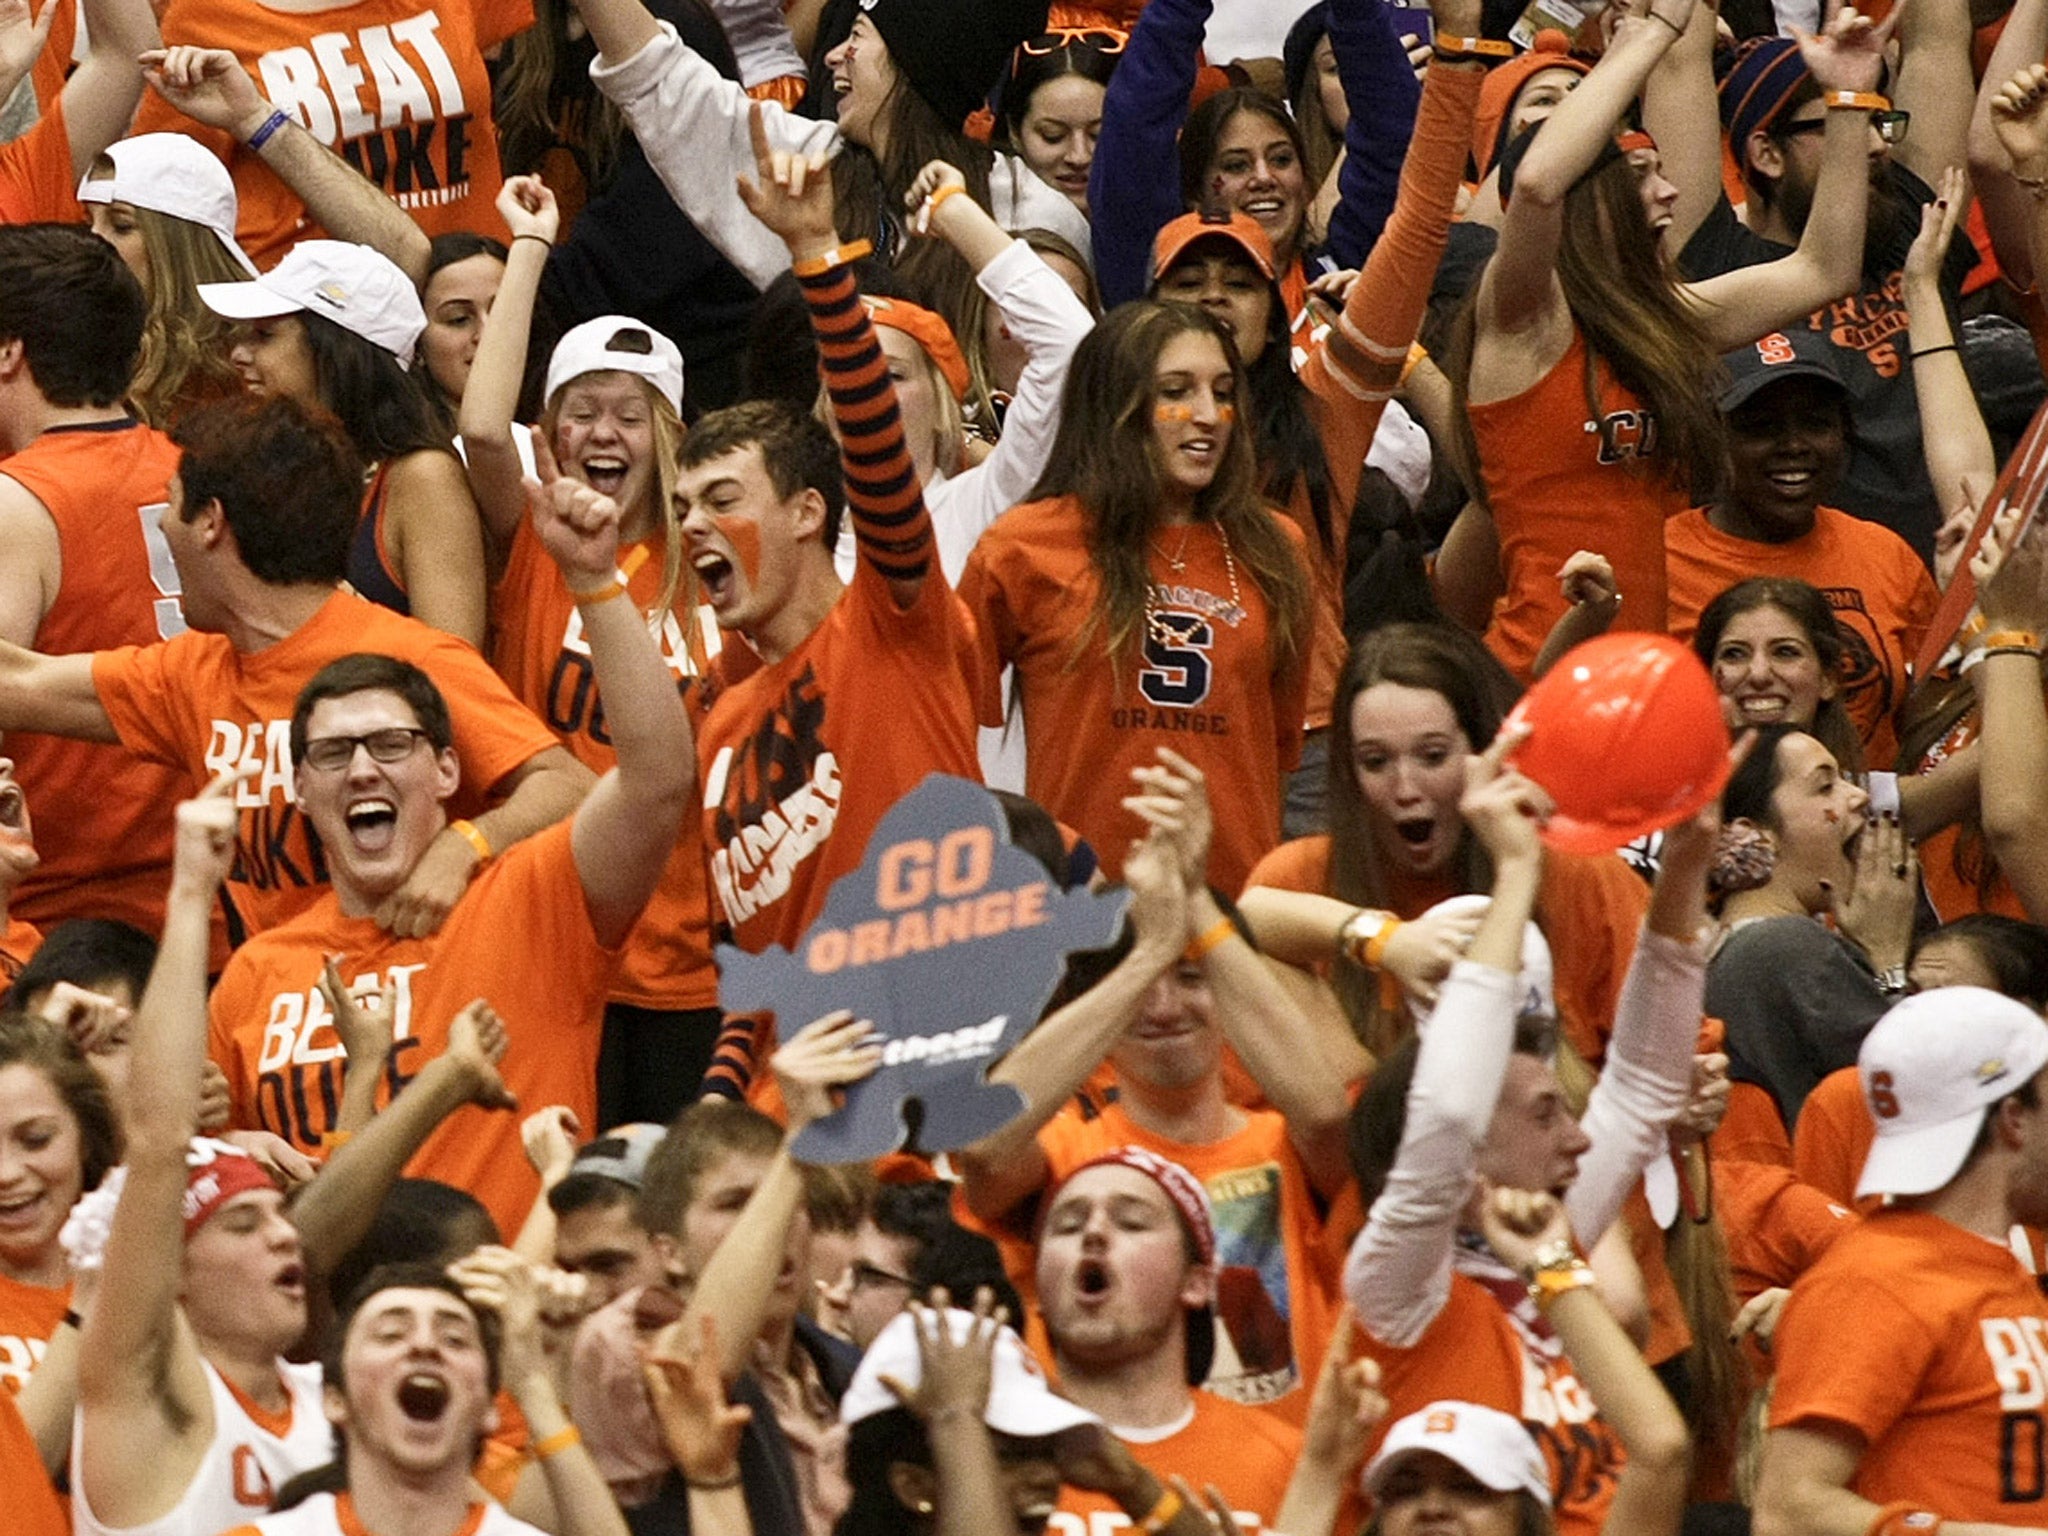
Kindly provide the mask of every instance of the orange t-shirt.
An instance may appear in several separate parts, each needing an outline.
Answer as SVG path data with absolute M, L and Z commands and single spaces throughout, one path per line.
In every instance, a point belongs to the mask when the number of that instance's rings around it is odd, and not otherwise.
M 33 1437 L 9 1393 L 0 1393 L 0 1490 L 4 1490 L 9 1536 L 71 1536 L 68 1512 L 50 1480 Z
M 51 1287 L 28 1285 L 0 1275 L 0 1388 L 9 1396 L 20 1392 L 41 1360 L 48 1341 L 62 1321 L 71 1300 L 71 1286 Z
M 1765 1289 L 1791 1285 L 1855 1223 L 1855 1211 L 1777 1165 L 1728 1158 L 1714 1163 L 1714 1196 L 1728 1248 L 1731 1275 L 1738 1304 L 1745 1303 Z
M 50 107 L 33 127 L 16 139 L 0 147 L 0 224 L 43 222 L 82 223 L 86 215 L 74 196 L 78 178 L 73 169 L 68 131 L 60 102 Z
M 0 471 L 40 500 L 56 532 L 61 563 L 61 583 L 32 640 L 36 652 L 59 655 L 151 644 L 185 631 L 176 570 L 158 523 L 181 452 L 164 434 L 133 420 L 52 428 L 0 465 Z M 14 911 L 46 928 L 71 917 L 114 918 L 154 934 L 161 926 L 169 882 L 174 808 L 193 789 L 183 768 L 140 758 L 122 746 L 10 731 L 6 745 L 36 821 L 38 864 L 14 896 Z
M 2032 921 L 2003 873 L 1995 866 L 1983 835 L 1972 819 L 1937 830 L 1920 843 L 1921 876 L 1928 899 L 1941 921 L 1948 922 L 1966 914 L 1981 911 L 2001 914 L 2023 921 Z M 1981 729 L 1981 714 L 1974 706 L 1940 741 L 1926 751 L 1917 764 L 1899 764 L 1902 771 L 1925 772 L 1974 743 Z
M 1793 1136 L 1794 1168 L 1800 1180 L 1845 1205 L 1856 1205 L 1855 1188 L 1875 1137 L 1875 1126 L 1863 1097 L 1858 1068 L 1848 1066 L 1827 1075 L 1808 1097 Z M 1811 1125 L 1808 1121 L 1809 1109 L 1815 1114 Z
M 1669 624 L 1672 635 L 1690 642 L 1703 608 L 1724 589 L 1755 576 L 1791 577 L 1806 581 L 1823 592 L 1841 628 L 1847 646 L 1844 703 L 1860 734 L 1869 767 L 1889 770 L 1897 753 L 1896 716 L 1907 690 L 1907 671 L 1940 595 L 1919 556 L 1892 530 L 1829 507 L 1818 507 L 1813 530 L 1799 538 L 1775 545 L 1736 538 L 1713 528 L 1703 508 L 1686 510 L 1665 524 Z
M 1110 663 L 1099 628 L 1079 653 L 1075 643 L 1092 625 L 1100 583 L 1089 551 L 1091 517 L 1074 497 L 1062 497 L 1014 507 L 981 536 L 962 575 L 961 592 L 976 617 L 981 648 L 983 724 L 1003 724 L 999 669 L 1014 665 L 1026 726 L 1028 794 L 1088 840 L 1113 878 L 1144 824 L 1120 802 L 1134 790 L 1129 770 L 1156 764 L 1155 747 L 1169 746 L 1204 770 L 1216 815 L 1208 878 L 1221 889 L 1238 890 L 1253 865 L 1279 841 L 1282 778 L 1299 757 L 1313 626 L 1305 624 L 1294 656 L 1282 665 L 1273 660 L 1268 612 L 1255 583 L 1215 524 L 1194 524 L 1157 533 L 1149 545 L 1149 606 L 1138 660 L 1121 679 Z M 1293 522 L 1278 518 L 1307 572 L 1305 540 Z
M 1245 1406 L 1266 1406 L 1297 1425 L 1302 1422 L 1341 1303 L 1336 1272 L 1312 1187 L 1281 1115 L 1270 1110 L 1247 1113 L 1245 1126 L 1220 1142 L 1198 1145 L 1168 1140 L 1137 1127 L 1117 1103 L 1088 1118 L 1070 1104 L 1038 1132 L 1037 1143 L 1049 1166 L 1048 1191 L 1093 1158 L 1122 1145 L 1138 1145 L 1180 1164 L 1201 1180 L 1211 1199 L 1217 1232 L 1219 1281 L 1215 1359 L 1204 1388 Z M 1052 1357 L 1036 1302 L 1034 1236 L 1017 1225 L 1035 1218 L 1036 1200 L 1017 1211 L 1018 1221 L 990 1230 L 999 1240 L 1007 1268 L 1031 1319 L 1031 1342 L 1049 1362 Z
M 1163 1483 L 1177 1473 L 1196 1488 L 1213 1483 L 1224 1496 L 1242 1528 L 1260 1530 L 1275 1518 L 1300 1453 L 1300 1432 L 1269 1415 L 1198 1389 L 1191 1393 L 1192 1413 L 1185 1425 L 1168 1434 L 1134 1438 L 1126 1432 L 1118 1435 L 1133 1458 Z M 1067 1485 L 1047 1528 L 1049 1536 L 1105 1536 L 1134 1528 L 1129 1518 L 1105 1495 Z
M 429 236 L 467 230 L 508 237 L 493 202 L 503 183 L 484 52 L 534 22 L 532 0 L 359 0 L 305 13 L 274 10 L 257 0 L 169 0 L 159 14 L 163 42 L 233 51 L 268 99 L 405 209 Z M 321 234 L 294 193 L 231 135 L 203 127 L 148 91 L 137 114 L 133 132 L 183 131 L 221 158 L 233 175 L 239 200 L 238 241 L 261 268 L 274 265 L 297 240 Z
M 154 762 L 178 766 L 198 784 L 227 767 L 248 764 L 261 770 L 235 792 L 243 816 L 228 895 L 252 934 L 276 926 L 313 905 L 327 887 L 327 871 L 312 828 L 296 808 L 288 728 L 297 696 L 314 674 L 331 661 L 358 652 L 386 654 L 418 665 L 438 684 L 450 711 L 464 785 L 449 806 L 451 816 L 475 815 L 506 776 L 558 743 L 468 644 L 339 590 L 308 621 L 286 638 L 258 652 L 239 653 L 224 636 L 189 632 L 161 644 L 99 652 L 91 671 L 100 702 L 127 750 Z
M 275 1133 L 303 1152 L 316 1155 L 339 1110 L 345 1060 L 318 985 L 325 956 L 339 955 L 341 973 L 355 995 L 374 995 L 382 984 L 394 988 L 394 1045 L 380 1102 L 444 1050 L 451 1021 L 472 999 L 487 998 L 504 1021 L 509 1040 L 501 1074 L 523 1107 L 566 1104 L 586 1127 L 595 1124 L 595 1071 L 603 1008 L 619 957 L 595 936 L 571 846 L 571 822 L 563 821 L 518 844 L 484 866 L 437 933 L 425 939 L 394 938 L 367 917 L 344 916 L 332 890 L 292 921 L 258 935 L 238 949 L 210 998 L 210 1054 L 229 1080 L 232 1125 Z M 505 1235 L 518 1231 L 539 1191 L 538 1179 L 522 1150 L 518 1116 L 469 1107 L 450 1117 L 426 1142 L 407 1170 L 466 1189 L 485 1204 Z
M 1576 550 L 1592 550 L 1607 556 L 1625 600 L 1615 628 L 1661 632 L 1667 627 L 1664 522 L 1687 505 L 1685 490 L 1668 479 L 1669 460 L 1658 456 L 1656 416 L 1597 358 L 1592 370 L 1599 415 L 1589 412 L 1588 351 L 1583 334 L 1575 330 L 1571 347 L 1543 379 L 1517 395 L 1468 408 L 1498 539 L 1505 594 L 1496 602 L 1486 640 L 1497 656 L 1523 681 L 1551 628 L 1567 609 L 1556 573 Z
M 31 923 L 10 914 L 0 938 L 0 981 L 9 983 L 21 973 L 42 942 L 41 932 Z
M 1814 1425 L 1849 1428 L 1866 1442 L 1850 1491 L 1879 1505 L 1903 1500 L 1951 1521 L 2048 1526 L 2048 1439 L 2041 1432 L 2043 1381 L 2048 1378 L 2048 1298 L 2009 1249 L 1924 1212 L 1885 1209 L 1843 1234 L 1794 1288 L 1772 1343 L 1778 1364 L 1770 1427 Z
M 516 695 L 555 732 L 562 745 L 598 774 L 616 765 L 581 616 L 555 564 L 527 522 L 521 521 L 493 596 L 490 662 Z M 655 893 L 629 939 L 612 995 L 620 1002 L 655 1010 L 692 1010 L 715 1007 L 719 989 L 710 949 L 710 917 L 700 825 L 686 816 Z M 720 649 L 720 632 L 708 609 L 664 615 L 658 643 L 688 702 L 691 681 L 702 675 L 706 658 Z M 662 563 L 660 542 L 643 542 L 619 550 L 632 601 L 649 613 L 661 595 Z
M 823 907 L 833 881 L 860 865 L 870 835 L 895 802 L 935 771 L 980 782 L 972 690 L 972 626 L 964 607 L 934 567 L 909 610 L 898 607 L 888 580 L 863 557 L 854 578 L 815 631 L 779 663 L 766 667 L 745 647 L 728 645 L 715 662 L 711 705 L 697 732 L 705 846 L 714 900 L 736 946 L 754 954 L 778 944 L 792 949 Z
M 1368 1462 L 1388 1426 L 1436 1400 L 1454 1400 L 1478 1403 L 1521 1418 L 1542 1449 L 1550 1469 L 1559 1536 L 1600 1536 L 1626 1454 L 1554 1338 L 1527 1332 L 1534 1309 L 1518 1279 L 1514 1314 L 1482 1281 L 1454 1272 L 1445 1306 L 1416 1343 L 1405 1349 L 1389 1348 L 1360 1329 L 1361 1350 L 1379 1361 L 1389 1408 L 1365 1454 Z
M 1552 853 L 1545 856 L 1535 915 L 1549 942 L 1553 955 L 1555 996 L 1563 1032 L 1575 1049 L 1596 1068 L 1603 1060 L 1620 992 L 1649 903 L 1650 887 L 1617 856 L 1590 857 Z M 1330 836 L 1316 835 L 1284 843 L 1259 862 L 1243 885 L 1330 895 Z M 1396 914 L 1408 920 L 1422 915 L 1417 909 Z

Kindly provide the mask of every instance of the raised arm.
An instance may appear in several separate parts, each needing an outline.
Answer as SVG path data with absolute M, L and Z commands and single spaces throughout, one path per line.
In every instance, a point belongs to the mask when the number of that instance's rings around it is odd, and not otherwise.
M 5 0 L 0 5 L 0 101 L 4 101 L 34 68 L 46 44 L 59 7 L 47 0 L 32 15 L 29 0 Z
M 1213 0 L 1147 0 L 1107 89 L 1089 184 L 1091 241 L 1096 277 L 1107 307 L 1142 297 L 1150 285 L 1152 245 L 1158 230 L 1182 212 L 1177 144 L 1197 75 L 1199 51 Z
M 2042 177 L 2048 166 L 2016 167 L 2004 127 L 1994 119 L 1994 103 L 2008 84 L 2048 58 L 2048 0 L 2019 0 L 2010 11 L 1982 75 L 1968 132 L 1968 164 L 1975 193 L 1980 199 L 1996 256 L 2007 280 L 2023 293 L 2034 289 L 2038 267 L 2036 234 L 2041 202 L 2016 176 Z
M 2048 708 L 2044 708 L 2038 638 L 2030 655 L 2024 641 L 2016 640 L 1985 647 L 1972 673 L 1979 694 L 1982 715 L 1980 813 L 1990 849 L 2030 919 L 2039 922 L 2048 916 Z M 1989 635 L 2039 634 L 2048 617 L 2048 562 L 2035 544 L 2012 548 L 2018 516 L 2010 511 L 2000 517 L 1979 548 L 1971 569 L 1979 581 L 1979 604 Z
M 674 680 L 617 570 L 617 545 L 620 510 L 614 501 L 559 473 L 547 444 L 536 443 L 538 464 L 547 481 L 527 480 L 526 488 L 537 534 L 560 570 L 580 614 L 616 755 L 616 766 L 604 775 L 576 811 L 572 829 L 574 854 L 595 934 L 608 948 L 624 941 L 658 883 L 697 782 L 691 726 Z
M 1814 201 L 1796 250 L 1778 260 L 1725 273 L 1688 286 L 1688 292 L 1704 305 L 1703 319 L 1716 349 L 1730 349 L 1807 318 L 1814 310 L 1854 289 L 1861 275 L 1869 190 L 1870 121 L 1867 109 L 1843 106 L 1828 110 Z M 1884 45 L 1906 7 L 1895 10 L 1877 27 L 1850 6 L 1843 5 L 1820 36 L 1801 33 L 1798 40 L 1803 58 L 1822 92 L 1872 93 L 1882 72 Z
M 81 181 L 108 146 L 127 132 L 142 95 L 142 70 L 138 58 L 161 45 L 155 14 L 148 0 L 79 0 L 78 28 L 88 38 L 88 55 L 70 75 L 63 88 L 61 99 L 74 176 Z
M 1349 1107 L 1348 1082 L 1303 1012 L 1215 900 L 1206 881 L 1212 819 L 1204 774 L 1195 765 L 1168 749 L 1159 748 L 1157 764 L 1132 770 L 1138 789 L 1124 804 L 1171 841 L 1188 900 L 1188 931 L 1213 994 L 1215 1015 L 1225 1036 L 1272 1106 L 1285 1116 L 1290 1135 L 1318 1192 L 1333 1199 L 1349 1179 L 1345 1124 Z
M 49 656 L 0 640 L 0 730 L 27 730 L 111 744 L 120 740 L 93 686 L 91 653 Z
M 1519 164 L 1504 213 L 1498 250 L 1481 281 L 1479 297 L 1481 327 L 1499 332 L 1523 331 L 1548 319 L 1563 301 L 1554 270 L 1562 236 L 1565 199 L 1574 183 L 1597 164 L 1650 73 L 1689 24 L 1694 0 L 1657 0 L 1648 13 L 1623 20 L 1602 59 L 1544 122 Z
M 1134 895 L 1126 918 L 1134 939 L 1129 953 L 1094 986 L 1036 1025 L 988 1075 L 989 1082 L 1013 1085 L 1025 1096 L 1026 1109 L 997 1133 L 952 1155 L 970 1209 L 983 1220 L 996 1221 L 1046 1184 L 1049 1170 L 1035 1135 L 1085 1083 L 1140 1012 L 1155 981 L 1180 962 L 1188 941 L 1186 888 L 1174 849 L 1163 835 L 1155 834 L 1134 845 L 1125 862 L 1124 879 Z
M 367 245 L 389 258 L 416 284 L 425 283 L 431 242 L 415 221 L 373 183 L 299 125 L 289 113 L 277 114 L 231 51 L 183 46 L 161 49 L 152 44 L 142 60 L 148 83 L 166 102 L 192 120 L 230 135 L 245 151 L 261 159 L 305 204 L 309 216 L 335 239 Z M 251 150 L 249 141 L 269 127 L 263 143 Z
M 1465 960 L 1453 969 L 1422 1039 L 1407 1097 L 1402 1139 L 1391 1171 L 1346 1259 L 1344 1293 L 1360 1323 L 1382 1343 L 1399 1349 L 1413 1344 L 1438 1316 L 1449 1293 L 1453 1247 L 1479 1156 L 1507 1072 L 1514 1036 L 1523 933 L 1540 885 L 1542 856 L 1535 825 L 1547 802 L 1530 781 L 1500 763 L 1527 736 L 1502 734 L 1481 757 L 1469 758 L 1461 813 L 1494 860 L 1493 898 Z
M 976 540 L 1002 513 L 1027 498 L 1046 463 L 1060 418 L 1060 401 L 1073 351 L 1095 323 L 1084 306 L 1025 242 L 1014 240 L 969 195 L 941 192 L 942 187 L 965 183 L 957 169 L 940 160 L 927 165 L 909 192 L 913 208 L 931 199 L 928 228 L 958 251 L 975 271 L 977 284 L 995 306 L 1006 329 L 1025 350 L 1027 360 L 1004 420 L 1002 435 L 986 461 L 952 478 L 941 516 L 934 519 L 941 566 L 949 581 L 957 581 Z
M 1662 173 L 1678 192 L 1662 242 L 1666 255 L 1675 260 L 1724 195 L 1721 173 L 1723 142 L 1713 65 L 1719 7 L 1699 3 L 1684 30 L 1653 69 L 1645 86 L 1642 103 L 1642 123 L 1657 143 Z
M 1969 0 L 1912 0 L 1900 8 L 1898 63 L 1890 94 L 1896 107 L 1911 113 L 1911 132 L 1891 151 L 1895 160 L 1930 186 L 1935 186 L 1945 171 L 1966 161 L 1976 88 L 1972 59 L 1973 25 Z
M 1685 1510 L 1690 1466 L 1690 1436 L 1686 1422 L 1639 1349 L 1605 1305 L 1596 1286 L 1584 1285 L 1552 1295 L 1537 1305 L 1558 1336 L 1578 1378 L 1627 1453 L 1627 1464 L 1617 1485 L 1606 1528 L 1636 1536 L 1677 1536 Z M 1497 1256 L 1531 1280 L 1550 1256 L 1571 1243 L 1571 1230 L 1558 1199 L 1548 1194 L 1501 1189 L 1492 1192 L 1481 1214 L 1487 1243 Z
M 846 494 L 861 564 L 888 582 L 898 607 L 913 608 L 935 563 L 931 522 L 909 453 L 885 357 L 849 266 L 839 259 L 828 157 L 772 150 L 764 105 L 755 102 L 750 118 L 757 179 L 739 181 L 740 195 L 753 215 L 785 244 L 807 304 L 842 454 Z
M 772 103 L 763 108 L 651 16 L 638 0 L 590 0 L 578 9 L 600 51 L 590 73 L 600 89 L 620 107 L 630 129 L 677 206 L 738 270 L 762 289 L 788 267 L 788 257 L 780 242 L 758 225 L 734 195 L 734 180 L 754 166 L 749 121 L 759 111 L 775 148 L 827 159 L 840 148 L 837 125 L 794 117 Z
M 1935 202 L 1922 209 L 1921 229 L 1906 257 L 1903 273 L 1914 389 L 1921 421 L 1921 436 L 1928 474 L 1944 518 L 1964 505 L 1979 506 L 1994 484 L 1998 469 L 1992 443 L 1961 358 L 1942 288 L 1941 275 L 1952 236 L 1967 207 L 1969 187 L 1961 169 L 1952 166 L 1940 174 Z M 2027 74 L 2029 89 L 1999 93 L 2008 110 L 1995 109 L 2001 124 L 2022 122 L 2028 137 L 2041 136 L 2040 170 L 2048 168 L 2048 70 L 2036 64 Z
M 786 1253 L 789 1229 L 804 1198 L 804 1176 L 790 1149 L 803 1128 L 834 1110 L 833 1090 L 871 1074 L 881 1061 L 881 1046 L 869 1042 L 873 1026 L 843 1011 L 814 1020 L 777 1049 L 770 1062 L 790 1116 L 785 1135 L 763 1178 L 694 1281 L 685 1315 L 663 1332 L 656 1348 L 662 1353 L 676 1353 L 701 1336 L 704 1317 L 718 1320 L 721 1379 L 729 1385 L 745 1368 L 753 1346 L 766 1321 L 777 1277 Z
M 1405 154 L 1410 157 L 1425 131 L 1418 122 L 1420 95 L 1414 70 L 1385 5 L 1357 0 L 1335 0 L 1327 12 L 1330 43 L 1349 110 L 1338 177 L 1339 199 L 1329 221 L 1327 245 L 1339 268 L 1360 268 L 1379 241 L 1396 202 Z M 1438 15 L 1437 32 L 1457 36 L 1478 36 L 1481 10 L 1475 2 L 1454 26 Z M 1483 78 L 1483 69 L 1476 63 L 1459 67 Z M 1469 114 L 1459 150 L 1470 145 Z
M 538 176 L 518 176 L 506 180 L 495 202 L 513 235 L 505 271 L 479 339 L 457 418 L 470 484 L 483 522 L 491 571 L 500 572 L 527 509 L 522 466 L 513 435 L 520 429 L 514 420 L 530 342 L 533 309 L 548 256 L 560 227 L 556 198 Z
M 206 1039 L 206 984 L 212 910 L 234 855 L 238 818 L 233 797 L 238 778 L 224 775 L 177 809 L 172 882 L 157 957 L 134 1018 L 126 1122 L 125 1178 L 114 1206 L 95 1301 L 82 1332 L 78 1362 L 80 1491 L 103 1522 L 133 1526 L 160 1492 L 161 1462 L 178 1460 L 188 1428 L 208 1412 L 209 1390 L 198 1346 L 177 1305 L 184 1241 L 182 1208 L 188 1179 L 188 1154 L 198 1114 Z
M 430 1062 L 360 1131 L 335 1150 L 321 1170 L 290 1205 L 289 1216 L 300 1237 L 308 1269 L 323 1276 L 366 1235 L 384 1199 L 418 1149 L 451 1114 L 469 1104 L 502 1111 L 517 1107 L 497 1071 L 508 1043 L 502 1022 L 486 1001 L 477 998 L 450 1023 L 447 1048 Z

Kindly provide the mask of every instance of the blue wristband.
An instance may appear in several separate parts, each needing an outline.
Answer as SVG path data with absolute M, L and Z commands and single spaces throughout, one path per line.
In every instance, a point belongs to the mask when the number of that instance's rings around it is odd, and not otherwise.
M 246 142 L 248 148 L 253 151 L 259 151 L 290 119 L 283 110 L 274 110 L 270 115 Z

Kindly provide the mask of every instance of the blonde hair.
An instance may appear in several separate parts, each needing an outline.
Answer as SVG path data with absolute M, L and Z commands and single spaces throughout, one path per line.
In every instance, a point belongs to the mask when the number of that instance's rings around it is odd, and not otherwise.
M 148 257 L 147 310 L 141 347 L 130 390 L 131 405 L 146 423 L 168 429 L 188 408 L 242 395 L 244 383 L 228 358 L 234 324 L 202 304 L 196 290 L 202 282 L 244 282 L 249 274 L 236 263 L 211 228 L 170 215 L 122 204 L 131 212 Z
M 647 616 L 651 622 L 673 611 L 678 594 L 684 594 L 686 610 L 696 607 L 695 581 L 684 562 L 680 515 L 677 506 L 680 452 L 686 431 L 676 410 L 650 380 L 625 373 L 637 383 L 649 408 L 655 471 L 653 491 L 663 539 L 663 573 L 660 597 Z M 593 375 L 586 372 L 564 382 L 544 404 L 540 429 L 551 449 L 556 442 L 561 402 L 569 385 Z
M 966 465 L 967 420 L 962 403 L 954 394 L 951 385 L 927 352 L 912 337 L 915 355 L 935 404 L 936 420 L 933 433 L 932 460 L 935 470 L 949 477 L 958 474 Z M 838 438 L 837 421 L 832 411 L 828 386 L 821 380 L 810 413 Z M 906 432 L 906 451 L 916 454 Z M 887 327 L 875 326 L 878 333 Z

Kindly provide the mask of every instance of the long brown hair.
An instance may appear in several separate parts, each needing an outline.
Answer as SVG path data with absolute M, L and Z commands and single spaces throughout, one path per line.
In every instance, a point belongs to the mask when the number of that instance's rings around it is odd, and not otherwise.
M 245 282 L 248 275 L 229 255 L 216 234 L 205 226 L 148 209 L 134 208 L 132 215 L 150 262 L 145 328 L 129 398 L 139 416 L 151 425 L 167 430 L 187 408 L 241 395 L 245 388 L 239 373 L 228 360 L 234 324 L 200 302 L 195 288 L 202 282 Z
M 1074 661 L 1085 655 L 1098 628 L 1105 632 L 1112 665 L 1119 668 L 1140 636 L 1150 584 L 1149 552 L 1162 501 L 1150 411 L 1157 361 L 1171 339 L 1190 332 L 1216 339 L 1231 367 L 1241 412 L 1250 401 L 1245 372 L 1227 333 L 1204 311 L 1184 304 L 1137 301 L 1117 307 L 1083 339 L 1074 355 L 1063 396 L 1061 421 L 1045 471 L 1030 497 L 1074 496 L 1088 510 L 1090 553 L 1101 586 L 1094 613 L 1075 641 Z M 1211 483 L 1196 497 L 1195 520 L 1217 525 L 1246 569 L 1268 607 L 1270 655 L 1277 662 L 1305 648 L 1311 615 L 1307 571 L 1275 516 L 1260 500 L 1251 425 L 1240 415 Z
M 1387 683 L 1436 693 L 1446 701 L 1474 753 L 1492 742 L 1518 691 L 1514 681 L 1478 640 L 1451 625 L 1398 622 L 1374 628 L 1356 644 L 1340 677 L 1333 703 L 1328 801 L 1331 836 L 1329 895 L 1348 904 L 1377 909 L 1392 907 L 1392 888 L 1369 828 L 1368 809 L 1353 766 L 1351 716 L 1357 697 L 1375 685 Z M 1333 971 L 1333 985 L 1357 1036 L 1374 1054 L 1384 1057 L 1405 1030 L 1398 1013 L 1382 1007 L 1374 974 L 1340 956 Z M 1480 842 L 1465 832 L 1459 840 L 1452 880 L 1460 893 L 1484 893 L 1492 887 L 1492 868 Z
M 1652 458 L 1634 461 L 1639 472 L 1657 474 L 1678 485 L 1711 483 L 1723 462 L 1724 424 L 1717 407 L 1723 369 L 1698 309 L 1675 281 L 1640 202 L 1640 172 L 1618 155 L 1580 178 L 1566 195 L 1555 267 L 1571 316 L 1586 344 L 1584 390 L 1590 416 L 1608 431 L 1598 392 L 1596 359 L 1606 363 L 1618 381 L 1649 407 L 1656 421 L 1658 446 Z M 1445 365 L 1456 403 L 1454 457 L 1474 497 L 1486 505 L 1485 486 L 1469 416 L 1472 352 L 1477 335 L 1477 284 L 1455 321 Z
M 661 594 L 649 617 L 654 619 L 671 612 L 679 591 L 685 595 L 685 610 L 679 617 L 689 623 L 689 611 L 696 607 L 695 577 L 684 568 L 681 518 L 675 493 L 680 474 L 680 453 L 685 431 L 677 412 L 658 388 L 645 378 L 635 378 L 648 407 L 652 435 L 653 481 L 649 491 L 663 539 L 663 574 Z M 562 400 L 570 379 L 553 393 L 544 405 L 539 430 L 551 450 L 556 448 Z

